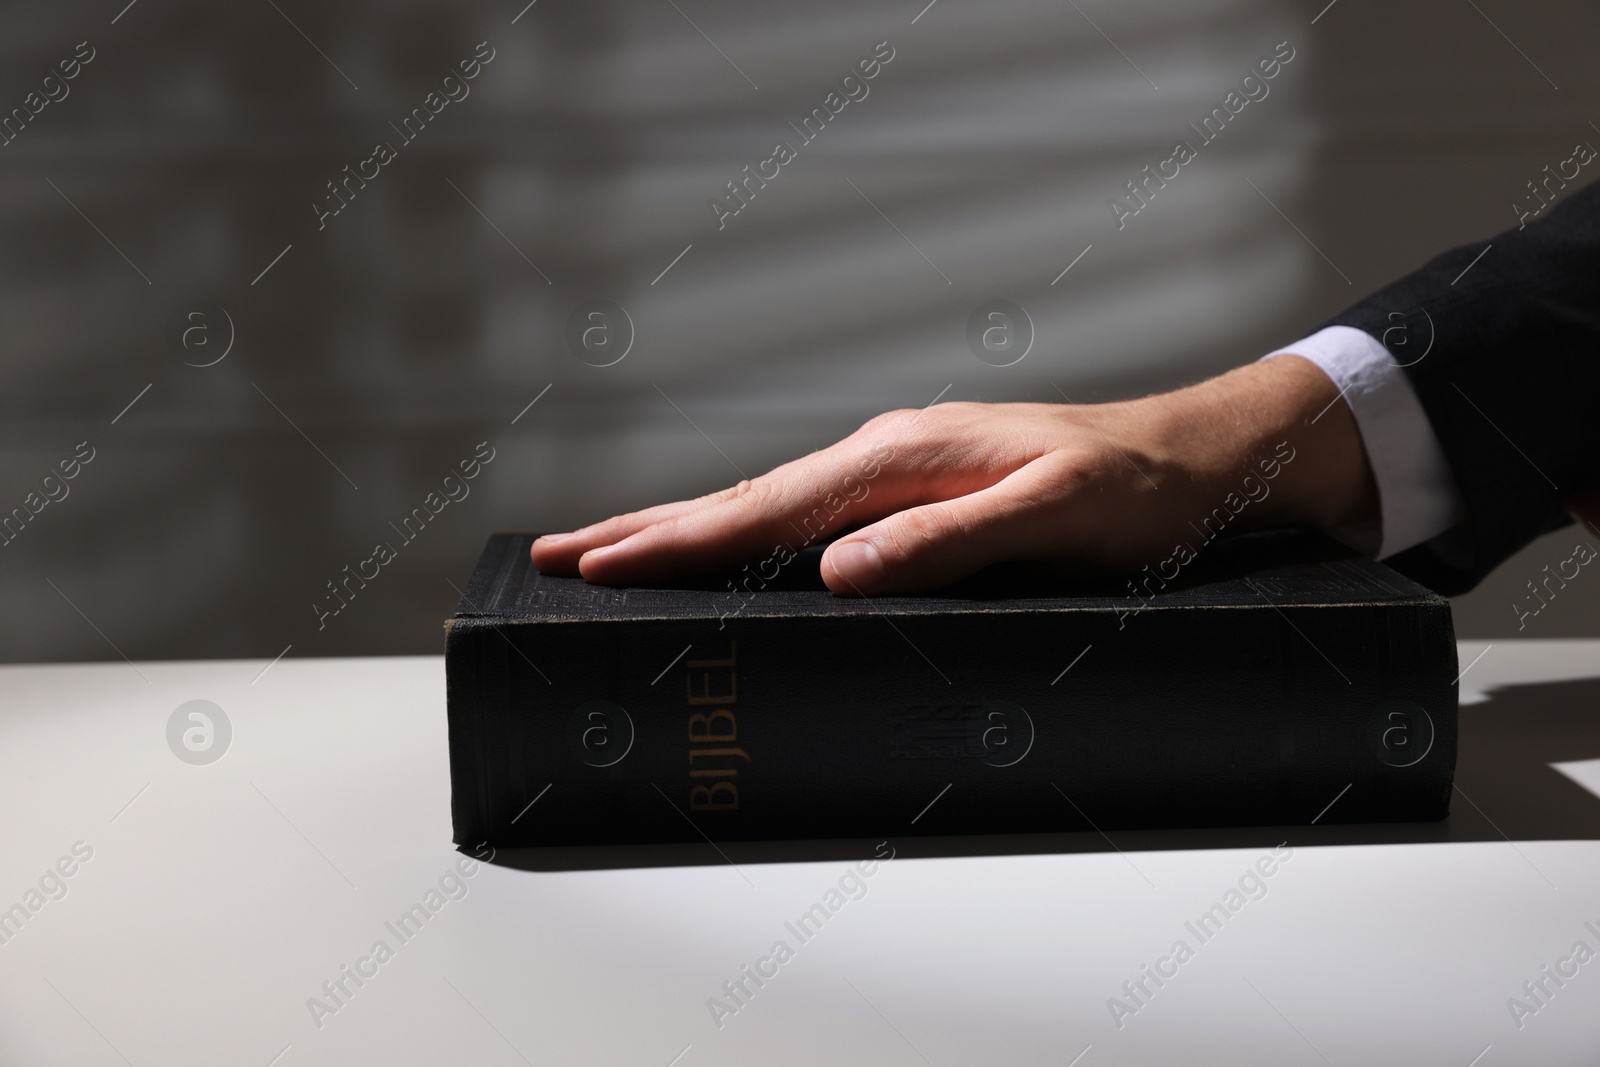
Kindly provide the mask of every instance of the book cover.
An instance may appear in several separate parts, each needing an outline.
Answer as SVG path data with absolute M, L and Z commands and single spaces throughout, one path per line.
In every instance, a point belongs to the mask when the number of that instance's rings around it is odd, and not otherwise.
M 530 533 L 492 536 L 447 629 L 448 710 L 455 841 L 509 846 L 963 834 L 1441 819 L 1448 813 L 1456 745 L 1456 649 L 1447 601 L 1400 575 L 1323 540 L 1297 535 L 1250 535 L 1215 544 L 1180 574 L 1067 579 L 1038 567 L 1001 566 L 932 594 L 868 598 L 834 597 L 816 572 L 821 548 L 654 588 L 610 588 L 538 573 L 529 562 Z

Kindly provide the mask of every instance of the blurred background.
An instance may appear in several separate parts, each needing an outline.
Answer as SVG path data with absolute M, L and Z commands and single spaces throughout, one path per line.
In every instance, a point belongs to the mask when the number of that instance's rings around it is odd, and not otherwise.
M 1527 182 L 1600 135 L 1594 52 L 1600 8 L 1578 3 L 1192 0 L 1115 5 L 1107 0 L 915 0 L 363 3 L 28 0 L 0 7 L 0 220 L 0 513 L 21 505 L 60 461 L 92 450 L 92 461 L 0 551 L 0 659 L 15 661 L 425 653 L 442 651 L 441 625 L 491 530 L 563 530 L 622 511 L 720 488 L 838 438 L 878 411 L 945 400 L 1107 400 L 1170 387 L 1254 359 L 1448 246 L 1484 241 L 1512 224 Z M 1157 161 L 1282 41 L 1295 56 L 1214 142 L 1119 230 L 1107 201 Z M 1456 606 L 1461 636 L 1512 636 L 1525 582 L 1572 553 L 1571 527 L 1534 544 Z M 1025 308 L 1035 335 L 1026 358 L 1003 368 L 976 358 L 965 337 L 973 310 L 997 298 Z M 1529 621 L 1524 637 L 1600 635 L 1600 589 L 1578 586 Z M 707 204 L 782 139 L 797 155 L 722 228 Z M 792 130 L 860 59 L 893 56 L 810 144 Z M 388 541 L 397 554 L 337 615 L 318 618 L 332 582 Z M 474 453 L 494 458 L 410 540 L 396 529 Z M 434 114 L 449 74 L 477 57 L 477 74 Z M 367 165 L 380 141 L 394 158 Z

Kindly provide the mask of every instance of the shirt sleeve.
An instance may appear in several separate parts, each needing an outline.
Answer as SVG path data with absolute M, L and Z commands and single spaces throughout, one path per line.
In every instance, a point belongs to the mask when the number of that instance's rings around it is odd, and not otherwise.
M 1331 532 L 1380 560 L 1442 535 L 1465 518 L 1463 501 L 1442 447 L 1402 366 L 1378 340 L 1362 330 L 1347 326 L 1330 326 L 1261 358 L 1296 355 L 1317 365 L 1335 384 L 1354 415 L 1376 483 L 1379 498 L 1381 531 L 1345 530 Z

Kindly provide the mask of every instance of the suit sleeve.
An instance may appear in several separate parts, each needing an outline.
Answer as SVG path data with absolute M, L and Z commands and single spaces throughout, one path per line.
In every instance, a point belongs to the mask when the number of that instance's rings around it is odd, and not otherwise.
M 1464 520 L 1444 535 L 1387 559 L 1387 564 L 1445 594 L 1465 593 L 1493 568 L 1536 537 L 1570 522 L 1561 502 L 1567 492 L 1600 486 L 1600 183 L 1591 183 L 1534 218 L 1485 242 L 1451 250 L 1323 324 L 1358 328 L 1380 341 L 1404 369 L 1444 451 L 1464 503 Z

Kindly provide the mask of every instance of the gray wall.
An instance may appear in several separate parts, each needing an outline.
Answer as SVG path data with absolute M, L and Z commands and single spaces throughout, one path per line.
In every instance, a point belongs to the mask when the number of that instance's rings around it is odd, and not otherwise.
M 0 10 L 0 107 L 18 106 L 86 38 L 95 59 L 0 152 L 0 405 L 0 510 L 10 510 L 85 439 L 95 457 L 0 555 L 0 657 L 12 660 L 225 657 L 429 652 L 488 531 L 566 528 L 651 502 L 709 491 L 839 437 L 880 409 L 952 399 L 1106 399 L 1172 386 L 1256 357 L 1440 249 L 1504 229 L 1525 182 L 1590 139 L 1600 9 L 1575 3 L 1274 3 L 1234 0 L 1125 4 L 1016 0 L 866 3 L 576 2 L 415 4 L 207 3 L 31 3 Z M 1287 39 L 1297 56 L 1216 142 L 1120 231 L 1106 200 L 1221 99 L 1255 59 Z M 855 61 L 886 39 L 896 56 L 815 140 L 720 231 L 705 203 L 743 166 L 763 160 Z M 319 628 L 313 605 L 344 566 L 364 559 L 483 440 L 496 457 L 346 609 Z M 1516 632 L 1512 600 L 1541 566 L 1569 555 L 1571 530 L 1532 547 L 1459 605 L 1458 629 L 1472 637 Z M 967 350 L 963 327 L 974 306 L 997 297 L 1022 304 L 1038 329 L 1033 351 L 1012 368 L 988 367 Z M 625 360 L 604 368 L 579 361 L 564 342 L 572 309 L 599 298 L 625 307 L 637 334 Z M 495 57 L 412 143 L 391 129 L 485 39 Z M 1529 624 L 1536 637 L 1600 633 L 1600 591 L 1574 588 Z M 312 204 L 384 139 L 398 155 L 320 230 Z

